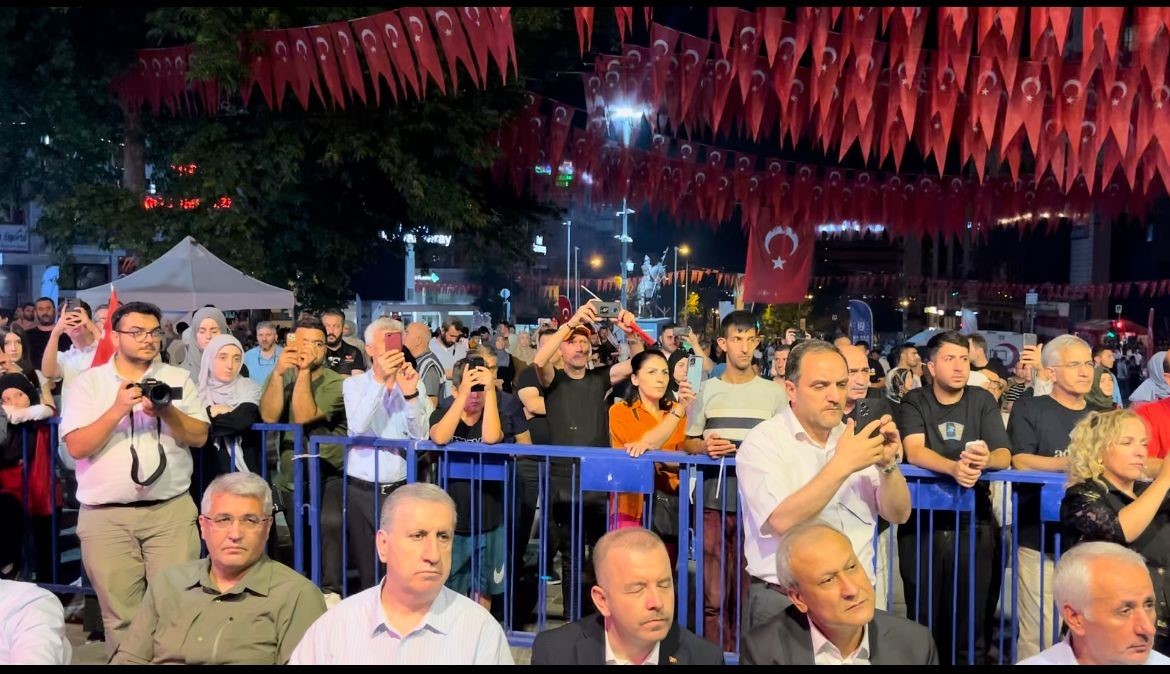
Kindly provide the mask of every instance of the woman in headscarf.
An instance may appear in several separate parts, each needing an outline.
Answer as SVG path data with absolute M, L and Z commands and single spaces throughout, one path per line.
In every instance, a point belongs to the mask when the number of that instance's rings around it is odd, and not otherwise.
M 55 413 L 52 396 L 42 398 L 43 393 L 21 372 L 0 372 L 0 492 L 0 517 L 5 524 L 0 535 L 7 539 L 0 548 L 14 554 L 0 553 L 0 578 L 11 578 L 20 568 L 24 547 L 26 521 L 31 527 L 35 542 L 38 574 L 48 574 L 52 567 L 49 520 L 56 506 L 52 491 L 52 461 L 49 420 Z M 26 488 L 28 508 L 26 513 L 25 507 Z M 27 482 L 24 476 L 27 462 Z
M 1170 384 L 1167 380 L 1167 375 L 1165 365 L 1167 352 L 1161 351 L 1154 354 L 1147 364 L 1148 378 L 1132 392 L 1129 398 L 1131 404 L 1152 402 L 1170 397 Z
M 212 307 L 205 307 L 194 313 L 192 318 L 189 331 L 184 333 L 185 353 L 181 366 L 189 372 L 194 380 L 198 381 L 203 352 L 209 343 L 215 336 L 231 334 L 226 322 L 224 315 L 219 309 Z
M 198 376 L 198 391 L 211 423 L 207 444 L 198 453 L 203 460 L 196 470 L 201 488 L 219 474 L 237 471 L 261 472 L 260 444 L 258 433 L 249 428 L 260 421 L 259 403 L 262 391 L 260 385 L 241 374 L 243 351 L 241 343 L 231 334 L 217 335 L 209 341 L 204 349 Z
M 1086 396 L 1086 402 L 1090 411 L 1097 411 L 1101 412 L 1113 410 L 1114 406 L 1113 394 L 1115 385 L 1113 377 L 1110 371 L 1102 365 L 1098 364 L 1094 369 L 1092 384 L 1090 391 Z

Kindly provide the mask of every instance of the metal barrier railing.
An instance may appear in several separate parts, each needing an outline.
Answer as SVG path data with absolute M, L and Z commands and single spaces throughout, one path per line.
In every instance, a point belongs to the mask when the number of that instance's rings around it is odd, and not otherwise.
M 680 491 L 675 558 L 677 621 L 703 636 L 708 608 L 704 595 L 704 467 L 734 467 L 734 461 L 655 450 L 634 459 L 614 449 L 500 444 L 453 443 L 442 448 L 426 441 L 397 441 L 363 437 L 313 436 L 306 441 L 301 427 L 293 424 L 257 424 L 251 428 L 261 433 L 261 474 L 268 478 L 267 433 L 292 433 L 292 508 L 284 513 L 292 542 L 292 559 L 283 560 L 321 585 L 323 553 L 341 555 L 341 595 L 356 591 L 350 582 L 348 462 L 353 446 L 393 451 L 406 461 L 406 482 L 433 481 L 448 489 L 462 481 L 467 483 L 468 532 L 470 592 L 480 592 L 485 571 L 498 572 L 483 547 L 485 534 L 502 536 L 505 563 L 503 601 L 493 607 L 514 646 L 528 646 L 536 633 L 548 627 L 554 557 L 551 543 L 564 532 L 569 538 L 561 564 L 571 572 L 562 579 L 561 593 L 566 621 L 588 612 L 585 556 L 588 535 L 617 525 L 612 494 L 637 494 L 643 498 L 643 525 L 649 526 L 655 496 L 654 463 L 677 465 Z M 906 597 L 906 614 L 935 630 L 942 660 L 1015 662 L 1020 631 L 1019 513 L 1019 485 L 1041 490 L 1041 587 L 1046 584 L 1043 547 L 1048 529 L 1059 526 L 1059 507 L 1066 477 L 1062 474 L 1006 470 L 985 473 L 980 483 L 997 485 L 1000 522 L 986 519 L 975 490 L 961 488 L 950 478 L 904 464 L 915 513 L 910 527 L 890 526 L 885 554 L 878 554 L 879 529 L 875 529 L 875 572 L 884 575 L 887 589 L 885 609 L 896 610 L 895 584 L 908 578 L 930 598 L 944 597 L 945 616 L 916 597 Z M 323 550 L 322 514 L 324 471 L 319 460 L 321 443 L 345 446 L 342 469 L 340 550 Z M 63 594 L 92 593 L 89 588 L 61 583 L 60 505 L 50 515 L 52 561 L 47 578 L 35 577 L 46 588 Z M 31 535 L 29 479 L 34 448 L 24 441 L 22 503 L 26 519 L 21 570 L 30 579 L 37 553 Z M 484 488 L 498 489 L 502 533 L 485 532 Z M 718 567 L 743 566 L 742 534 L 737 526 L 733 546 L 721 549 Z M 974 582 L 978 563 L 991 562 L 992 581 L 984 598 Z M 535 576 L 526 576 L 525 554 L 536 540 Z M 1050 620 L 1049 634 L 1040 636 L 1040 648 L 1058 638 L 1059 620 Z M 950 547 L 949 569 L 936 563 L 936 553 L 943 555 L 936 536 Z M 721 495 L 717 511 L 721 528 L 728 522 L 727 498 Z M 726 615 L 721 604 L 715 614 L 734 623 L 738 644 L 740 615 Z M 605 499 L 604 522 L 585 506 Z M 50 453 L 56 456 L 56 422 L 50 423 Z M 1041 626 L 1056 609 L 1040 602 Z M 373 498 L 373 523 L 379 522 L 382 498 Z M 49 471 L 53 494 L 59 493 L 57 469 Z M 982 616 L 976 609 L 980 600 L 987 600 L 992 612 Z M 972 518 L 991 534 L 979 540 Z M 374 451 L 374 475 L 378 476 L 382 451 Z M 1011 570 L 1011 583 L 996 581 Z M 732 647 L 728 659 L 734 662 L 738 648 Z M 737 575 L 734 591 L 744 594 Z M 520 608 L 530 602 L 536 615 Z M 721 593 L 731 588 L 720 579 Z M 1056 558 L 1061 545 L 1056 533 Z

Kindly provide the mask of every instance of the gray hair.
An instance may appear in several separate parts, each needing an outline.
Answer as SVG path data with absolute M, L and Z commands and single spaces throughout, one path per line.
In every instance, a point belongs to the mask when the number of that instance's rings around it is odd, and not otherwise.
M 1090 345 L 1084 340 L 1074 335 L 1066 334 L 1055 338 L 1043 346 L 1041 353 L 1041 361 L 1043 367 L 1056 367 L 1060 365 L 1060 361 L 1064 351 L 1073 346 L 1082 346 L 1091 351 Z
M 420 501 L 445 504 L 451 509 L 453 521 L 457 518 L 455 501 L 441 488 L 431 483 L 417 482 L 401 486 L 390 494 L 384 502 L 379 523 L 379 527 L 382 531 L 389 532 L 395 511 L 406 501 Z
M 803 358 L 810 354 L 826 352 L 831 352 L 841 356 L 848 369 L 847 363 L 844 356 L 836 346 L 823 340 L 809 340 L 796 345 L 790 351 L 786 366 L 785 380 L 795 384 L 799 383 L 801 366 Z
M 1053 594 L 1057 606 L 1069 605 L 1079 612 L 1086 613 L 1091 600 L 1091 591 L 1094 580 L 1090 564 L 1096 560 L 1109 560 L 1132 564 L 1146 569 L 1146 561 L 1139 553 L 1116 543 L 1099 541 L 1078 544 L 1062 555 L 1056 565 L 1053 582 Z
M 383 316 L 376 319 L 367 326 L 364 332 L 364 341 L 367 345 L 373 342 L 375 333 L 379 330 L 383 330 L 393 332 L 404 332 L 403 324 L 401 321 Z
M 798 585 L 792 571 L 792 555 L 801 539 L 817 530 L 828 530 L 844 536 L 840 530 L 822 519 L 816 519 L 799 523 L 788 530 L 780 539 L 776 556 L 776 567 L 779 586 L 786 590 L 796 589 Z
M 201 511 L 202 515 L 208 515 L 211 508 L 211 504 L 214 496 L 222 494 L 228 494 L 243 497 L 254 498 L 261 501 L 264 515 L 271 515 L 273 511 L 273 498 L 271 488 L 267 482 L 257 474 L 248 472 L 233 472 L 218 476 L 207 487 L 202 498 Z
M 256 326 L 255 330 L 258 334 L 258 332 L 263 329 L 268 329 L 276 332 L 276 327 L 273 322 L 269 321 L 260 321 Z

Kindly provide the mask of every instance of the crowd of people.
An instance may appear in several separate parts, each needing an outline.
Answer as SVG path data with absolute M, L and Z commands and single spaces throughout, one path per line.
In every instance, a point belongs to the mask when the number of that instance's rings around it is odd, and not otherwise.
M 0 330 L 3 339 L 0 489 L 8 521 L 31 522 L 38 531 L 62 499 L 76 500 L 83 567 L 100 605 L 108 654 L 115 663 L 510 664 L 513 658 L 500 622 L 504 594 L 548 581 L 525 573 L 523 558 L 536 531 L 560 578 L 582 583 L 582 600 L 564 591 L 566 625 L 537 635 L 533 664 L 722 664 L 724 651 L 756 664 L 942 664 L 1002 660 L 991 638 L 1001 583 L 1002 514 L 996 512 L 985 473 L 1008 469 L 1066 473 L 1060 525 L 1041 526 L 1039 486 L 1018 485 L 1018 659 L 1033 662 L 1156 662 L 1170 646 L 1165 575 L 1170 562 L 1170 470 L 1162 460 L 1170 434 L 1170 380 L 1164 351 L 1149 358 L 1150 378 L 1129 396 L 1137 409 L 1122 409 L 1113 352 L 1069 334 L 1024 350 L 1012 372 L 990 354 L 981 336 L 941 331 L 922 349 L 903 344 L 886 357 L 842 334 L 829 342 L 791 330 L 769 346 L 750 312 L 731 311 L 707 346 L 686 326 L 666 325 L 653 345 L 642 341 L 629 311 L 607 320 L 588 302 L 562 324 L 541 326 L 533 342 L 505 323 L 471 332 L 455 321 L 438 328 L 379 316 L 358 336 L 339 310 L 301 316 L 283 337 L 273 324 L 244 325 L 207 306 L 173 328 L 153 305 L 130 301 L 106 316 L 80 302 L 58 308 L 48 299 Z M 309 436 L 607 448 L 636 457 L 659 450 L 707 456 L 700 493 L 680 483 L 678 463 L 654 463 L 654 495 L 588 492 L 577 502 L 573 459 L 538 461 L 517 452 L 515 504 L 499 483 L 440 478 L 435 454 L 423 455 L 413 484 L 401 450 L 347 442 L 320 443 L 320 529 L 294 506 L 296 446 L 292 432 L 265 442 L 254 424 L 296 424 Z M 702 638 L 674 622 L 679 543 L 679 509 L 702 500 Z M 902 465 L 922 467 L 975 493 L 972 512 L 917 512 Z M 308 540 L 276 545 L 278 520 L 294 536 L 319 535 L 321 574 L 319 587 L 291 569 L 310 569 Z M 19 568 L 25 533 L 7 530 L 0 574 L 11 578 Z M 902 584 L 907 614 L 888 613 L 893 572 Z M 59 413 L 59 460 L 52 455 L 48 419 Z M 50 493 L 50 472 L 59 470 L 65 493 Z M 2 614 L 0 642 L 18 637 Z M 532 606 L 512 601 L 522 626 Z M 95 360 L 101 341 L 113 347 L 109 360 Z M 2 656 L 31 648 L 0 643 Z M 37 554 L 35 576 L 53 561 Z M 580 541 L 587 561 L 576 569 Z M 68 642 L 54 651 L 68 661 Z

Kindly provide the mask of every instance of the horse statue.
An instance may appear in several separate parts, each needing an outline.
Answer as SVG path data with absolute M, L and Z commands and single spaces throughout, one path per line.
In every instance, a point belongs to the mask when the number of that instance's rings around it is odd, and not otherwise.
M 662 253 L 658 264 L 652 264 L 650 256 L 645 254 L 642 266 L 642 277 L 636 290 L 637 300 L 637 315 L 642 318 L 654 303 L 660 287 L 664 281 L 666 274 L 666 267 L 665 262 L 669 248 Z

